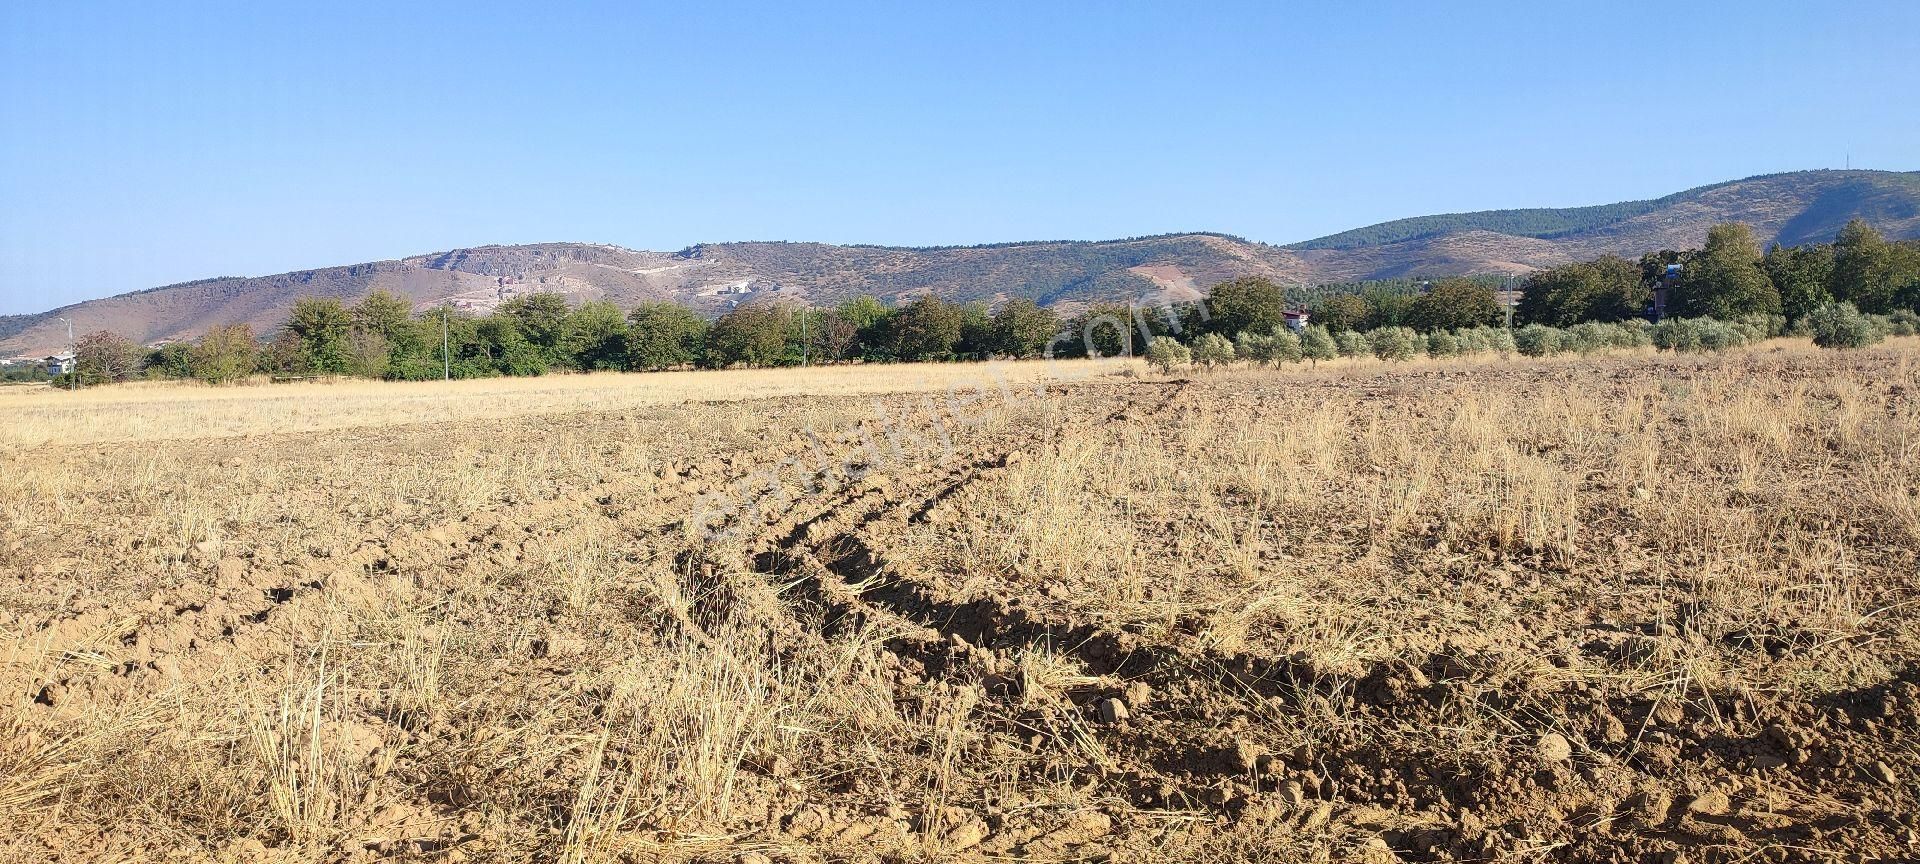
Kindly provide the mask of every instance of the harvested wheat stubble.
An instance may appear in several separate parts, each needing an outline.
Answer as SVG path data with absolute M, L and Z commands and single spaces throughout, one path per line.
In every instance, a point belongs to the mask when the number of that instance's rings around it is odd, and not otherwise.
M 326 429 L 114 445 L 45 442 L 6 457 L 5 703 L 0 720 L 0 852 L 24 860 L 1378 860 L 1756 861 L 1914 858 L 1920 703 L 1915 594 L 1920 543 L 1920 343 L 1899 339 L 1867 352 L 1819 353 L 1785 341 L 1707 359 L 1633 354 L 1568 361 L 1334 362 L 1306 372 L 1239 370 L 1173 379 L 1100 379 L 954 400 L 929 392 L 656 407 L 625 397 L 616 411 L 503 408 L 503 420 L 406 423 L 371 409 L 350 436 Z

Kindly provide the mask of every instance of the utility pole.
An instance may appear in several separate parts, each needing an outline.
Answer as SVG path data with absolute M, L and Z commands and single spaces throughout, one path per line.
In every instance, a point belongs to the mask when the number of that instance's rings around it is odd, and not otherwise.
M 58 318 L 66 325 L 68 341 L 67 361 L 70 391 L 78 389 L 78 369 L 76 347 L 73 332 L 73 324 L 70 319 Z
M 1126 336 L 1124 347 L 1124 354 L 1127 359 L 1131 359 L 1133 355 L 1131 350 L 1132 340 L 1132 333 L 1136 323 L 1132 299 L 1129 296 L 1127 300 L 1128 320 L 1125 330 Z
M 449 322 L 450 308 L 443 306 L 443 381 L 450 380 L 450 349 Z
M 810 356 L 809 355 L 810 343 L 808 327 L 808 320 L 810 316 L 808 308 L 803 307 L 801 311 L 802 337 L 803 361 L 803 369 L 809 365 Z

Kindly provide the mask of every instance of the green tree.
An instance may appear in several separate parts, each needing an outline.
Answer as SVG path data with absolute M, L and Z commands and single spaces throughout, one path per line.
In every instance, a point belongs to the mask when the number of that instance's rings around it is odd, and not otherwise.
M 349 371 L 351 356 L 350 336 L 352 329 L 352 320 L 348 311 L 337 297 L 297 298 L 284 328 L 293 335 L 298 357 L 293 360 L 299 368 L 286 370 L 340 375 Z
M 1143 310 L 1136 310 L 1124 303 L 1098 302 L 1090 305 L 1066 325 L 1064 340 L 1056 346 L 1056 356 L 1120 356 L 1130 348 L 1135 355 L 1142 354 L 1143 340 L 1138 324 L 1145 319 Z M 1133 323 L 1129 322 L 1129 315 L 1133 315 Z
M 1501 315 L 1492 286 L 1468 279 L 1452 278 L 1435 281 L 1427 292 L 1413 299 L 1409 311 L 1409 323 L 1417 329 L 1429 332 L 1450 330 L 1490 324 Z
M 854 328 L 855 346 L 852 352 L 873 360 L 888 359 L 888 325 L 892 311 L 878 299 L 871 296 L 864 295 L 842 302 L 835 310 L 835 314 Z
M 843 302 L 835 309 L 839 315 L 857 328 L 867 328 L 883 321 L 890 313 L 888 307 L 876 298 L 866 294 Z
M 1188 348 L 1169 336 L 1157 336 L 1150 340 L 1147 346 L 1145 356 L 1148 363 L 1163 374 L 1169 374 L 1174 368 L 1188 366 L 1192 361 L 1192 353 Z
M 512 323 L 524 341 L 540 355 L 543 367 L 569 365 L 568 349 L 571 318 L 565 297 L 557 293 L 543 292 L 511 298 L 499 306 L 497 315 Z
M 1262 365 L 1275 362 L 1275 341 L 1272 334 L 1258 334 L 1243 331 L 1234 338 L 1233 345 L 1236 356 L 1247 361 Z M 1298 346 L 1296 341 L 1294 347 L 1297 353 Z
M 1207 301 L 1191 301 L 1151 310 L 1143 309 L 1136 310 L 1133 331 L 1136 335 L 1136 342 L 1143 338 L 1149 341 L 1153 335 L 1166 335 L 1178 338 L 1182 336 L 1191 339 L 1202 333 L 1209 331 L 1210 323 Z M 1143 337 L 1141 333 L 1143 326 L 1147 332 Z
M 244 378 L 253 373 L 258 353 L 258 346 L 250 327 L 243 323 L 218 326 L 211 329 L 190 349 L 189 366 L 192 376 L 212 384 L 225 384 Z
M 1375 329 L 1367 334 L 1374 356 L 1381 360 L 1400 361 L 1411 359 L 1417 351 L 1425 349 L 1424 343 L 1419 334 L 1410 328 L 1402 326 L 1391 326 Z
M 385 371 L 385 377 L 395 380 L 434 380 L 446 375 L 453 377 L 474 377 L 491 372 L 480 372 L 463 366 L 463 350 L 471 349 L 472 318 L 457 312 L 450 307 L 444 306 L 427 310 L 406 320 L 404 324 L 384 328 L 390 335 L 390 361 Z M 443 345 L 443 319 L 446 336 Z
M 433 329 L 433 338 L 429 339 L 426 327 L 411 316 L 411 302 L 384 290 L 374 290 L 349 309 L 352 333 L 349 338 L 349 365 L 353 374 L 393 376 L 396 368 L 411 362 L 423 362 L 423 356 L 430 353 L 437 357 L 439 344 L 437 318 Z M 385 357 L 375 356 L 384 351 Z
M 191 361 L 193 346 L 183 342 L 171 342 L 150 352 L 144 362 L 144 370 L 147 377 L 161 379 L 185 379 L 195 377 Z
M 360 302 L 350 309 L 351 326 L 362 331 L 376 333 L 391 341 L 398 340 L 411 326 L 411 303 L 385 290 L 375 290 L 362 298 Z
M 1211 318 L 1208 331 L 1219 334 L 1236 334 L 1243 331 L 1249 332 L 1268 333 L 1283 323 L 1283 314 L 1287 307 L 1285 290 L 1280 286 L 1262 277 L 1244 277 L 1216 285 L 1211 289 L 1207 302 Z
M 1750 330 L 1739 325 L 1713 319 L 1701 319 L 1700 335 L 1702 348 L 1708 351 L 1718 352 L 1745 345 L 1757 338 Z
M 476 317 L 444 307 L 430 313 L 424 320 L 435 332 L 445 323 L 447 354 L 443 357 L 440 351 L 432 351 L 424 358 L 417 358 L 394 371 L 411 380 L 428 380 L 441 377 L 444 368 L 453 378 L 463 379 L 487 377 L 502 373 L 496 358 L 501 354 L 501 345 L 493 340 L 497 338 L 518 339 L 517 330 L 497 320 L 497 316 Z M 523 363 L 517 357 L 532 353 L 522 342 L 516 350 L 516 363 Z
M 1842 302 L 1825 304 L 1810 311 L 1805 319 L 1815 344 L 1824 348 L 1862 348 L 1879 341 L 1882 335 L 1869 319 L 1850 303 Z
M 497 313 L 477 319 L 474 324 L 473 337 L 487 373 L 515 376 L 536 376 L 544 374 L 551 368 L 547 354 L 528 340 L 515 316 Z
M 1535 323 L 1516 330 L 1512 335 L 1516 350 L 1524 356 L 1539 357 L 1551 355 L 1561 350 L 1564 332 L 1551 326 Z
M 1760 265 L 1761 258 L 1750 229 L 1742 223 L 1717 224 L 1710 230 L 1705 246 L 1687 262 L 1673 299 L 1683 315 L 1728 320 L 1750 314 L 1781 314 L 1781 297 Z
M 895 310 L 889 323 L 890 351 L 894 357 L 907 361 L 917 361 L 950 359 L 961 336 L 964 318 L 961 308 L 932 294 L 926 294 Z
M 1364 292 L 1363 297 L 1368 306 L 1369 312 L 1365 326 L 1370 331 L 1387 327 L 1407 326 L 1411 319 L 1411 309 L 1414 297 L 1410 291 L 1397 289 L 1389 286 L 1376 285 Z
M 793 318 L 793 309 L 783 304 L 769 303 L 755 303 L 737 307 L 721 316 L 707 331 L 706 348 L 701 363 L 712 368 L 725 368 L 736 365 L 763 367 L 780 365 L 787 360 L 789 325 Z
M 1300 336 L 1301 354 L 1306 358 L 1315 362 L 1333 359 L 1341 353 L 1335 338 L 1329 331 L 1328 327 L 1318 324 L 1312 324 L 1305 329 Z
M 1195 341 L 1192 352 L 1194 360 L 1210 369 L 1232 363 L 1237 358 L 1233 343 L 1218 333 L 1203 334 Z
M 1920 255 L 1910 247 L 1890 243 L 1866 221 L 1856 218 L 1843 227 L 1833 244 L 1834 256 L 1830 293 L 1834 299 L 1851 303 L 1865 314 L 1884 314 L 1920 298 Z
M 1621 347 L 1622 335 L 1617 325 L 1597 322 L 1582 322 L 1564 330 L 1561 339 L 1560 350 L 1585 356 L 1615 347 Z
M 1909 241 L 1895 245 L 1894 276 L 1894 306 L 1909 311 L 1920 312 L 1920 242 Z
M 619 370 L 628 368 L 628 336 L 627 319 L 615 304 L 603 301 L 589 301 L 572 310 L 565 328 L 568 365 L 579 370 Z
M 1762 258 L 1762 268 L 1781 297 L 1782 313 L 1790 320 L 1798 320 L 1814 309 L 1833 301 L 1831 291 L 1835 259 L 1833 247 L 1826 244 L 1812 244 L 1788 248 L 1775 243 Z
M 1669 317 L 1652 326 L 1650 336 L 1652 344 L 1660 350 L 1679 352 L 1697 352 L 1701 350 L 1702 321 L 1698 319 L 1676 318 Z
M 1039 357 L 1048 344 L 1060 331 L 1060 320 L 1052 310 L 1043 308 L 1024 298 L 1015 298 L 1006 302 L 994 313 L 990 323 L 990 353 L 1017 358 Z
M 1371 311 L 1366 300 L 1357 294 L 1342 293 L 1324 298 L 1311 309 L 1309 318 L 1311 322 L 1325 326 L 1329 332 L 1357 331 L 1365 327 Z
M 1271 335 L 1272 345 L 1270 351 L 1271 362 L 1278 364 L 1300 362 L 1306 352 L 1303 338 L 1284 325 L 1275 329 Z
M 985 359 L 993 353 L 992 315 L 989 307 L 983 302 L 976 301 L 958 305 L 961 321 L 960 335 L 953 350 L 959 356 Z
M 1370 343 L 1365 334 L 1358 331 L 1340 331 L 1334 335 L 1335 346 L 1340 356 L 1347 357 L 1359 357 L 1371 354 L 1372 348 Z
M 1586 321 L 1618 321 L 1640 316 L 1651 298 L 1641 268 L 1622 258 L 1611 255 L 1588 261 L 1559 266 L 1531 274 L 1524 283 L 1522 297 L 1514 313 L 1521 322 L 1563 327 Z
M 628 317 L 628 338 L 627 353 L 629 368 L 637 370 L 655 370 L 699 363 L 709 324 L 692 310 L 675 303 L 662 301 L 642 303 L 634 308 Z
M 1642 284 L 1652 286 L 1663 279 L 1669 266 L 1677 264 L 1683 268 L 1698 250 L 1677 250 L 1666 249 L 1642 255 L 1637 264 Z

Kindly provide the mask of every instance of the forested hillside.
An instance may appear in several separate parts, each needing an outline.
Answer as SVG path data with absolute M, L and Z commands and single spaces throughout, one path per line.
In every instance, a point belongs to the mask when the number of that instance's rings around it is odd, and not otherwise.
M 1680 196 L 1660 199 L 1568 208 L 1529 208 L 1432 215 L 1391 221 L 1342 232 L 1289 246 L 1297 250 L 1340 249 L 1382 245 L 1460 231 L 1488 231 L 1515 236 L 1547 239 L 1614 223 L 1650 212 Z
M 1796 212 L 1778 230 L 1778 240 L 1791 244 L 1831 238 L 1834 231 L 1848 219 L 1858 215 L 1877 221 L 1902 221 L 1916 218 L 1915 196 L 1920 194 L 1920 172 L 1818 171 L 1766 175 L 1694 188 L 1656 199 L 1580 207 L 1505 209 L 1414 217 L 1376 224 L 1286 246 L 1294 250 L 1335 250 L 1384 245 L 1456 232 L 1483 231 L 1535 239 L 1558 239 L 1619 224 L 1658 211 L 1700 204 L 1719 192 L 1735 186 L 1753 211 L 1792 209 Z

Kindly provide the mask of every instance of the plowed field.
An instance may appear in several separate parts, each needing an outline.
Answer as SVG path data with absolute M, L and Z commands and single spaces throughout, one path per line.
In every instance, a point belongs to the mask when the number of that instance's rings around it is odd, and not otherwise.
M 652 398 L 661 376 L 598 376 L 554 390 L 466 388 L 458 410 L 433 386 L 130 390 L 112 397 L 0 394 L 0 856 L 15 860 L 438 861 L 1406 860 L 1739 861 L 1914 860 L 1920 847 L 1920 342 L 1899 339 L 1863 352 L 1823 352 L 1786 340 L 1709 358 L 1631 353 L 1580 359 L 1337 363 L 1163 377 L 1095 365 L 802 371 L 731 402 L 724 372 Z

